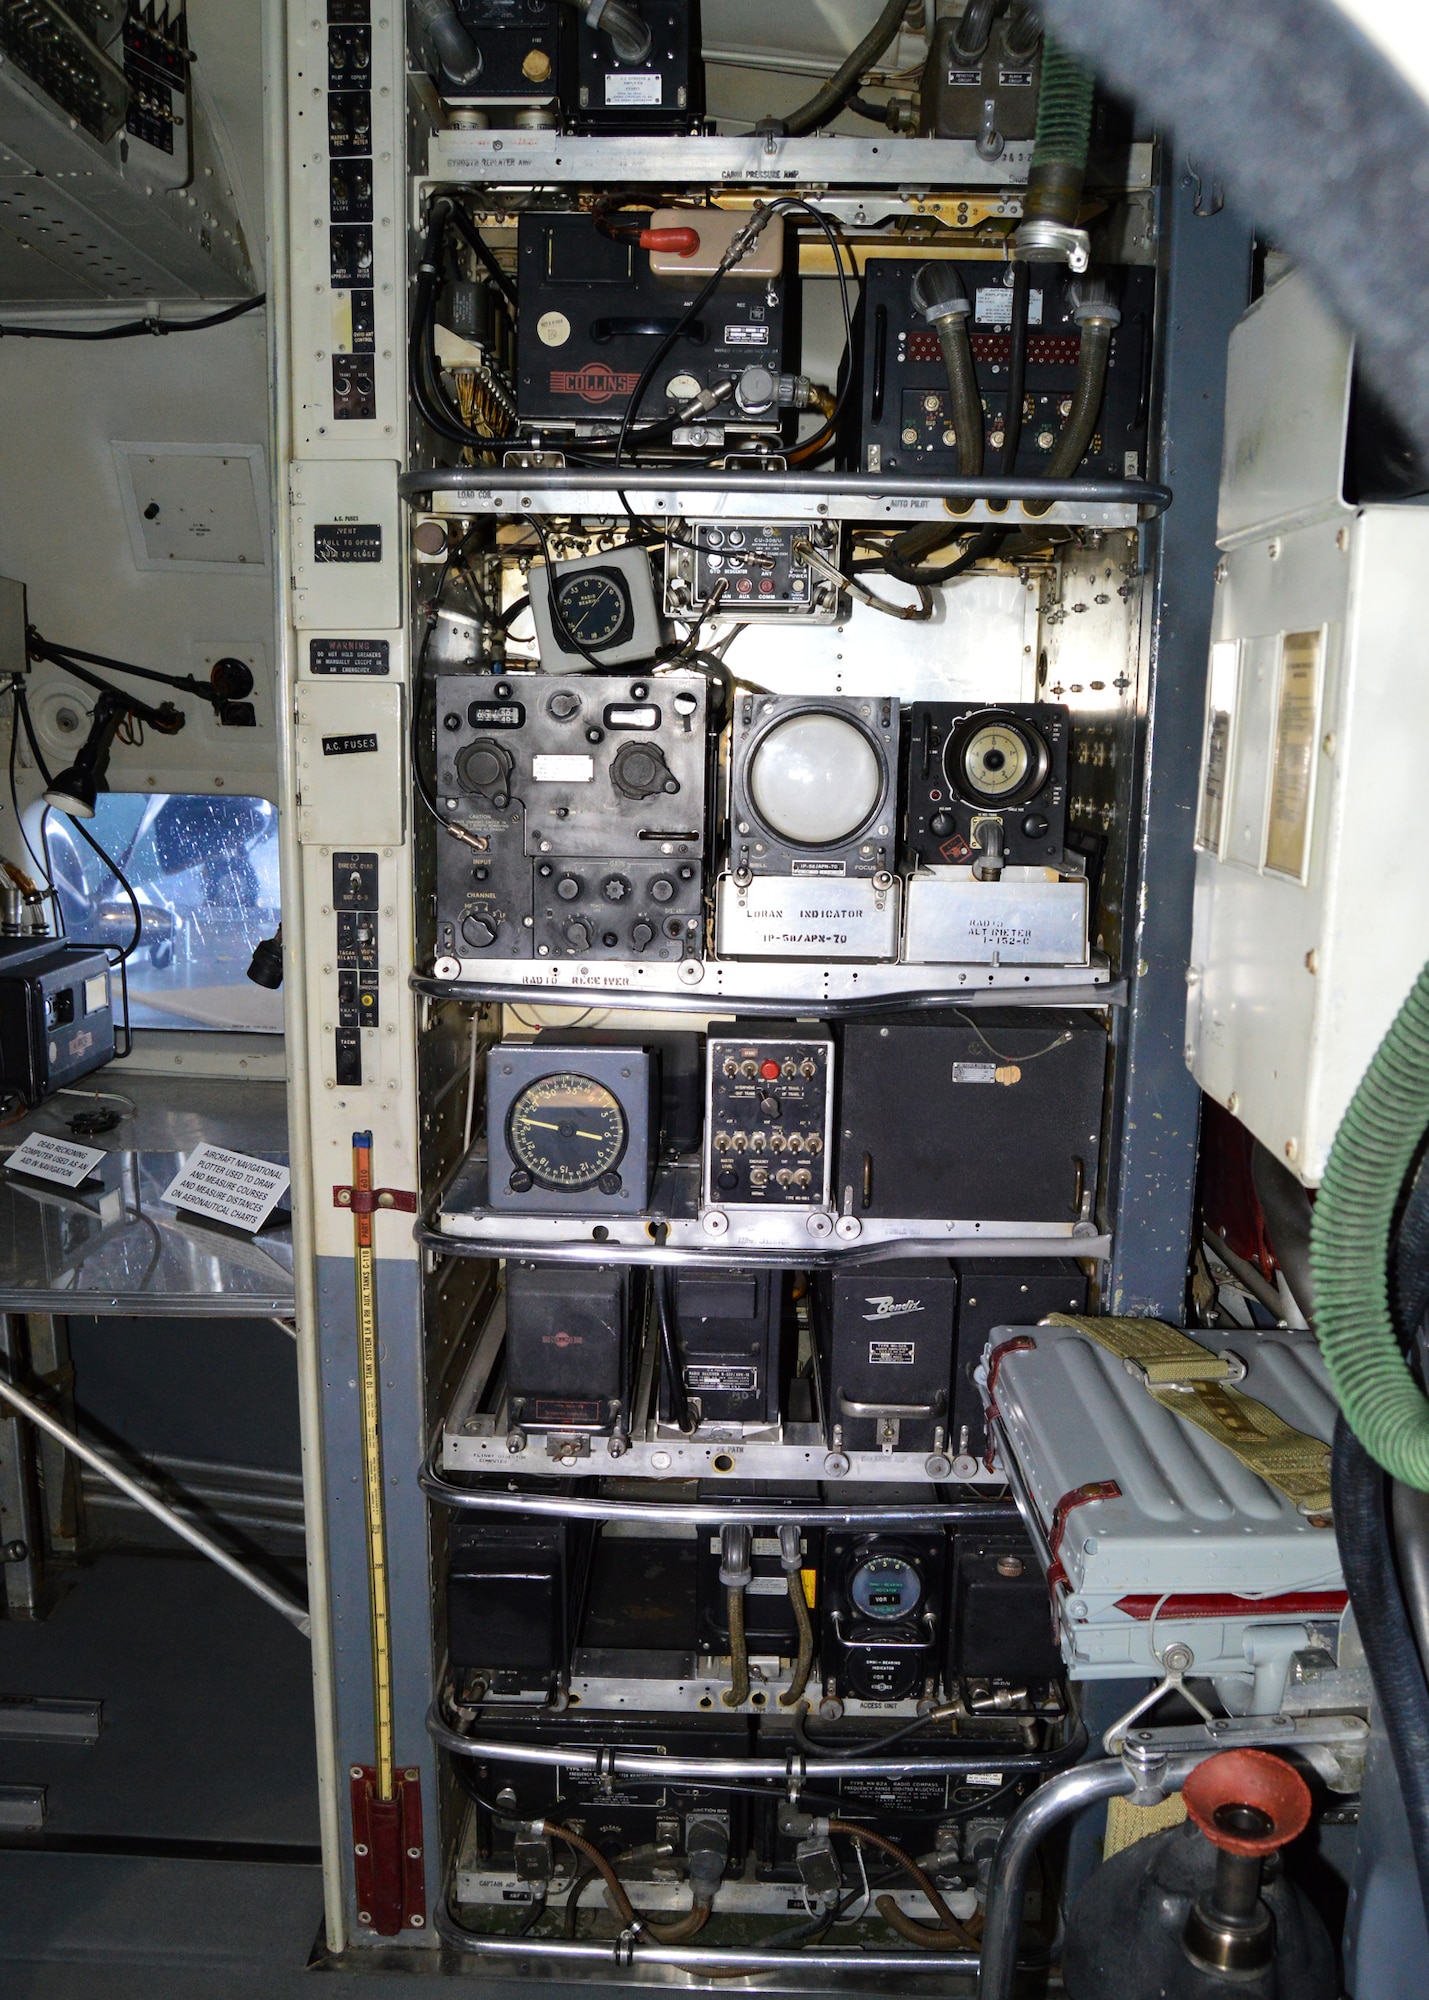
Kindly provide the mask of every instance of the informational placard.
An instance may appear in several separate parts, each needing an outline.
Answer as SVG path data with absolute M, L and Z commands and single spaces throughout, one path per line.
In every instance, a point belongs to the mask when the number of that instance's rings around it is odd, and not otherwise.
M 72 1188 L 78 1187 L 106 1156 L 105 1150 L 88 1147 L 40 1133 L 32 1133 L 11 1152 L 7 1164 L 9 1170 Z
M 260 1229 L 291 1182 L 288 1167 L 205 1143 L 199 1146 L 164 1191 L 161 1199 L 177 1207 L 252 1233 Z

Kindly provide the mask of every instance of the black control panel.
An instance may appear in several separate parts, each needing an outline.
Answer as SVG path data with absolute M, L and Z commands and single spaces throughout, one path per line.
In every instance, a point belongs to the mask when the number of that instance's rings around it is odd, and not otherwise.
M 373 852 L 341 852 L 333 854 L 333 906 L 336 934 L 337 1009 L 335 1079 L 340 1087 L 357 1087 L 363 1082 L 362 1030 L 380 1026 L 380 1001 L 378 855 Z
M 945 1537 L 937 1530 L 894 1533 L 829 1532 L 825 1547 L 821 1665 L 826 1689 L 863 1700 L 894 1701 L 934 1691 L 938 1674 L 946 1553 Z M 900 1488 L 878 1488 L 880 1498 L 892 1499 Z
M 332 355 L 332 414 L 335 421 L 375 421 L 377 416 L 373 212 L 372 38 L 371 0 L 327 0 L 327 111 L 329 167 L 329 268 L 334 295 L 334 343 Z
M 958 456 L 949 383 L 936 327 L 929 326 L 912 302 L 917 263 L 874 258 L 866 267 L 861 339 L 861 427 L 857 463 L 860 471 L 926 473 L 957 470 Z M 1018 475 L 1036 475 L 1045 469 L 1068 417 L 1076 382 L 1082 334 L 1073 316 L 1076 280 L 1063 268 L 1035 264 L 1030 285 L 1023 419 L 1015 466 Z M 1121 322 L 1112 336 L 1105 391 L 1096 430 L 1078 469 L 1079 476 L 1123 479 L 1144 475 L 1154 271 L 1128 266 L 1112 273 Z M 968 324 L 976 376 L 985 414 L 984 464 L 995 467 L 1004 442 L 1011 358 L 1012 267 L 958 262 L 955 268 L 973 308 Z
M 678 326 L 704 287 L 701 277 L 652 273 L 651 256 L 630 234 L 606 235 L 589 213 L 522 213 L 518 226 L 518 407 L 522 423 L 595 435 L 615 434 L 657 341 Z M 779 432 L 783 420 L 771 386 L 791 366 L 792 340 L 787 322 L 786 274 L 742 278 L 737 267 L 725 278 L 698 318 L 673 346 L 641 398 L 640 421 L 670 418 L 705 391 L 722 392 L 714 421 L 754 432 Z M 751 367 L 767 375 L 757 409 L 729 393 Z M 652 214 L 620 210 L 620 229 L 633 231 L 648 225 Z
M 678 618 L 718 610 L 748 621 L 768 617 L 826 622 L 837 616 L 839 585 L 828 569 L 838 567 L 839 531 L 836 523 L 686 522 L 668 535 L 665 577 L 665 612 Z
M 808 1207 L 827 1206 L 832 1107 L 833 1044 L 826 1034 L 783 1034 L 752 1022 L 745 1033 L 710 1033 L 707 1045 L 707 1106 L 704 1163 L 704 1199 L 709 1206 Z

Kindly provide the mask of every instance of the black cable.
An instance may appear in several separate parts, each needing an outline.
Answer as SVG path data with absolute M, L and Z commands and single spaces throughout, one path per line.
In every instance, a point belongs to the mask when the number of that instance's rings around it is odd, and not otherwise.
M 899 34 L 911 0 L 888 0 L 873 26 L 811 99 L 784 118 L 768 120 L 769 126 L 790 136 L 803 136 L 818 129 L 835 117 L 866 74 L 883 56 Z
M 1010 350 L 1007 407 L 1004 422 L 1004 441 L 999 461 L 999 471 L 1006 476 L 1014 472 L 1023 427 L 1030 293 L 1030 265 L 1020 260 L 1013 268 L 1010 332 Z
M 884 552 L 875 561 L 852 564 L 851 575 L 881 573 L 915 587 L 939 587 L 965 574 L 979 561 L 995 553 L 1017 529 L 991 525 L 974 533 L 962 552 L 952 563 L 937 568 L 902 563 L 890 552 Z
M 46 888 L 58 915 L 59 901 L 46 865 L 36 853 L 25 826 L 18 796 L 16 772 L 16 755 L 20 728 L 19 715 L 19 699 L 21 683 L 16 679 L 9 690 L 14 698 L 12 708 L 12 725 L 8 759 L 9 786 L 12 805 L 25 847 L 40 876 L 44 879 Z
M 10 337 L 72 341 L 105 341 L 149 335 L 160 336 L 201 331 L 226 323 L 263 306 L 266 302 L 266 294 L 261 293 L 239 303 L 195 320 L 166 322 L 154 316 L 99 329 L 48 328 L 0 323 L 0 338 Z
M 675 1310 L 670 1288 L 670 1269 L 662 1264 L 656 1266 L 653 1273 L 656 1314 L 660 1341 L 662 1371 L 668 1391 L 671 1411 L 680 1432 L 689 1437 L 695 1430 L 681 1363 Z M 669 1220 L 661 1218 L 652 1223 L 652 1233 L 657 1244 L 664 1246 L 669 1234 Z
M 1393 1563 L 1386 1495 L 1386 1477 L 1340 1414 L 1337 1418 L 1332 1451 L 1333 1517 L 1345 1580 L 1399 1780 L 1421 1899 L 1429 1917 L 1429 1690 Z
M 517 600 L 495 620 L 496 627 L 503 632 L 508 631 L 510 627 L 520 615 L 531 608 L 531 600 L 528 592 Z
M 506 303 L 514 324 L 518 318 L 518 296 L 515 284 L 498 262 L 473 222 L 458 203 L 451 202 L 451 218 L 461 235 L 483 266 Z

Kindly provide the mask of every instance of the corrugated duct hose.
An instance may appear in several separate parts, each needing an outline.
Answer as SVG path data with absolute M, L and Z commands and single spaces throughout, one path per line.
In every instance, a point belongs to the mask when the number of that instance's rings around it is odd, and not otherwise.
M 930 261 L 918 267 L 911 284 L 911 301 L 915 310 L 937 333 L 949 385 L 960 477 L 976 477 L 983 468 L 983 408 L 976 380 L 968 323 L 973 308 L 954 264 L 946 261 Z
M 1035 258 L 1039 235 L 1045 236 L 1045 224 L 1065 231 L 1076 225 L 1087 165 L 1095 78 L 1089 66 L 1071 54 L 1050 34 L 1044 34 L 1041 78 L 1033 156 L 1023 208 L 1023 219 L 1014 239 L 1023 257 Z M 1043 243 L 1048 254 L 1057 254 L 1050 244 Z
M 1400 1200 L 1429 1123 L 1429 970 L 1426 966 L 1376 1052 L 1337 1132 L 1315 1206 L 1310 1243 L 1316 1336 L 1341 1405 L 1332 1458 L 1333 1510 L 1345 1579 L 1399 1776 L 1425 1911 L 1429 1919 L 1429 1685 L 1410 1609 L 1424 1613 L 1429 1572 L 1424 1495 L 1429 1492 L 1429 1403 L 1415 1380 L 1397 1335 L 1390 1294 L 1391 1243 Z M 1397 1572 L 1386 1471 L 1395 1480 L 1393 1518 L 1400 1551 Z
M 1337 1130 L 1315 1208 L 1310 1241 L 1317 1338 L 1346 1418 L 1368 1453 L 1395 1478 L 1422 1492 L 1429 1492 L 1429 1402 L 1414 1380 L 1396 1335 L 1389 1297 L 1390 1236 L 1400 1196 L 1429 1124 L 1429 969 L 1425 968 L 1378 1048 Z

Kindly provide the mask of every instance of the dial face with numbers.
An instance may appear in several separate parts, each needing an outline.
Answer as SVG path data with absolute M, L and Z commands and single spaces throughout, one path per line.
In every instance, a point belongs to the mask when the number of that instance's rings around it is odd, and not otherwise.
M 1041 789 L 1050 770 L 1050 753 L 1039 733 L 1020 719 L 991 712 L 971 717 L 950 734 L 945 753 L 945 777 L 954 795 L 972 803 L 998 807 L 1021 803 Z
M 906 1618 L 916 1609 L 922 1594 L 922 1581 L 917 1569 L 903 1557 L 889 1554 L 871 1556 L 854 1573 L 849 1588 L 849 1595 L 857 1611 L 862 1615 L 875 1620 L 888 1621 Z
M 603 1083 L 576 1073 L 562 1072 L 539 1078 L 517 1095 L 507 1118 L 507 1140 L 511 1157 L 539 1186 L 565 1192 L 579 1192 L 595 1187 L 605 1176 L 614 1173 L 626 1149 L 628 1127 L 624 1111 L 614 1094 Z
M 587 570 L 559 581 L 555 594 L 561 621 L 578 644 L 593 649 L 609 646 L 617 640 L 630 618 L 630 600 L 622 578 L 615 572 L 607 570 Z

